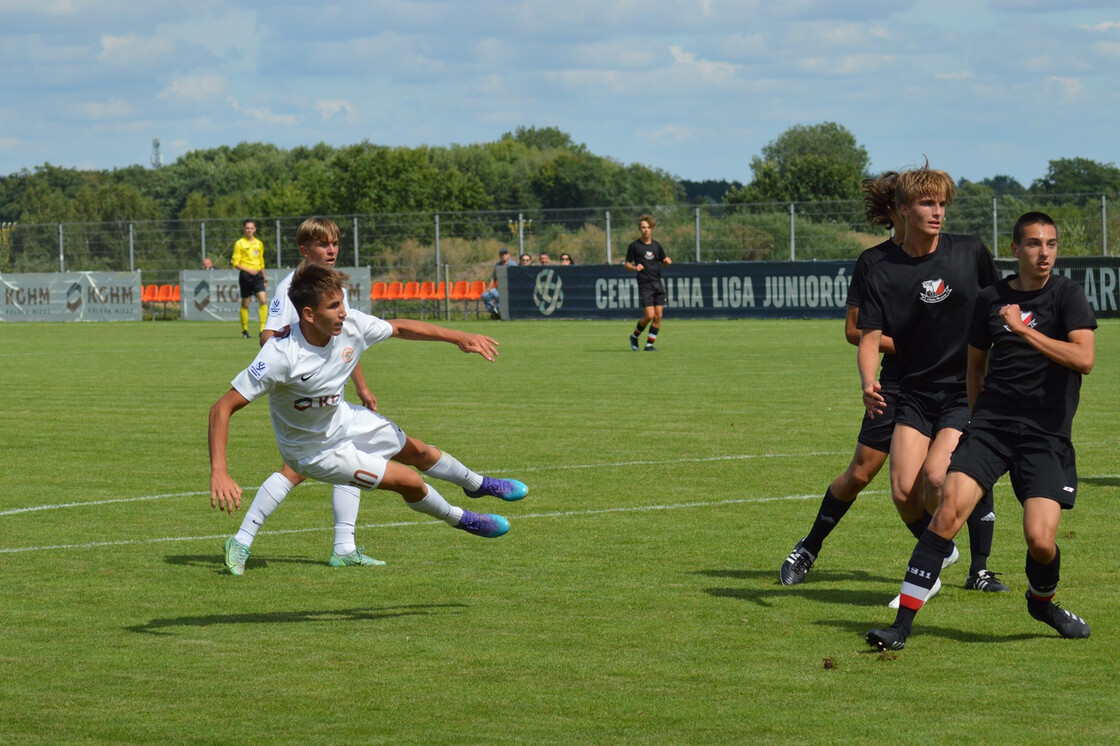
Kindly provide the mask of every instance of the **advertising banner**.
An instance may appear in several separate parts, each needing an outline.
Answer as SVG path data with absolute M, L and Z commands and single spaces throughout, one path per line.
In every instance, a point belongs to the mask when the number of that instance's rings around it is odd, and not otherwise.
M 0 275 L 0 321 L 139 321 L 142 317 L 141 295 L 142 295 L 140 272 L 68 272 L 62 273 L 11 274 Z
M 678 318 L 780 317 L 791 318 L 842 318 L 845 314 L 847 290 L 854 261 L 824 261 L 820 262 L 751 262 L 708 264 L 676 264 L 663 268 L 662 275 L 667 294 L 666 313 Z M 507 267 L 502 303 L 503 313 L 514 319 L 537 318 L 628 318 L 641 316 L 637 279 L 634 272 L 615 266 L 591 265 L 555 266 Z
M 241 301 L 237 270 L 184 270 L 180 272 L 181 302 L 181 318 L 188 320 L 238 321 Z M 370 307 L 370 267 L 335 267 L 350 276 L 351 286 L 348 299 L 351 307 L 368 312 Z M 293 270 L 286 268 L 271 268 L 266 271 L 268 279 L 266 298 L 271 302 L 275 286 Z M 250 308 L 255 308 L 256 301 L 252 300 Z
M 662 269 L 662 277 L 667 291 L 666 313 L 678 318 L 840 318 L 845 315 L 848 286 L 854 266 L 854 260 L 809 262 L 754 262 L 703 264 L 674 264 Z M 635 273 L 616 266 L 593 265 L 546 266 L 498 268 L 503 317 L 513 319 L 544 318 L 628 318 L 640 316 L 638 285 Z M 1054 271 L 1072 278 L 1082 286 L 1097 318 L 1120 318 L 1120 257 L 1060 257 Z M 1015 259 L 998 259 L 996 263 L 1004 276 L 1018 271 Z

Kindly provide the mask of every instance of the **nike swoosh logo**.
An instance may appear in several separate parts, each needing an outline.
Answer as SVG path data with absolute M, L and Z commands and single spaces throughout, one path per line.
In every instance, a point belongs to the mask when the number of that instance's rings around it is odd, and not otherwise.
M 300 380 L 305 382 L 306 381 L 314 375 L 314 373 L 313 373 L 302 376 L 301 376 Z

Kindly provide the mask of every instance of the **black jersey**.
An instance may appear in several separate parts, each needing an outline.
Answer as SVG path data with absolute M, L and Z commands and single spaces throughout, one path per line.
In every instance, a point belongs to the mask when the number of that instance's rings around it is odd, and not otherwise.
M 636 239 L 629 245 L 625 262 L 644 268 L 636 274 L 639 285 L 660 283 L 662 262 L 666 257 L 663 247 L 658 241 L 652 240 L 648 245 Z
M 1050 360 L 1005 326 L 1000 316 L 1000 309 L 1007 304 L 1019 304 L 1024 323 L 1051 338 L 1066 341 L 1070 332 L 1079 329 L 1095 329 L 1097 325 L 1094 314 L 1081 287 L 1067 277 L 1052 274 L 1044 287 L 1036 291 L 1015 291 L 1007 278 L 982 291 L 977 299 L 968 341 L 971 346 L 983 350 L 991 349 L 988 361 L 988 371 L 973 410 L 973 419 L 1009 419 L 1025 423 L 1040 430 L 1068 438 L 1079 400 L 1081 374 Z
M 846 305 L 858 308 L 862 303 L 865 293 L 866 277 L 871 267 L 883 259 L 887 254 L 889 249 L 898 245 L 889 239 L 880 244 L 865 250 L 858 256 L 849 286 Z M 897 389 L 899 375 L 897 357 L 892 354 L 883 354 L 879 379 L 882 388 Z
M 865 284 L 859 319 L 859 329 L 879 329 L 894 340 L 902 388 L 927 388 L 964 387 L 967 362 L 967 338 L 973 304 L 980 290 L 998 280 L 998 273 L 990 253 L 979 237 L 940 233 L 937 249 L 929 254 L 913 258 L 899 247 L 888 248 L 886 256 L 870 268 Z

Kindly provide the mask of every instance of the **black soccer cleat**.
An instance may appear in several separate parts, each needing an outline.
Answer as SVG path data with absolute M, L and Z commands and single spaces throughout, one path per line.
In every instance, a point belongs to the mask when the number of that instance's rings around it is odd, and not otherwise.
M 868 632 L 865 637 L 866 641 L 869 645 L 882 651 L 890 650 L 893 651 L 901 650 L 905 647 L 906 636 L 901 629 L 893 625 L 889 627 L 881 629 L 873 629 Z
M 969 575 L 964 586 L 966 590 L 978 590 L 986 592 L 1003 592 L 1011 590 L 1008 586 L 998 580 L 998 573 L 992 572 L 986 569 L 983 569 L 974 574 Z
M 803 548 L 803 538 L 797 544 L 785 561 L 780 569 L 780 580 L 783 585 L 795 585 L 801 583 L 813 565 L 816 557 Z
M 639 346 L 638 337 L 631 335 L 629 339 L 630 346 L 632 350 L 636 352 L 639 351 Z
M 1090 637 L 1090 627 L 1083 619 L 1069 611 L 1050 601 L 1044 603 L 1033 599 L 1028 589 L 1026 596 L 1029 614 L 1034 618 L 1054 628 L 1063 638 L 1078 639 L 1084 639 Z

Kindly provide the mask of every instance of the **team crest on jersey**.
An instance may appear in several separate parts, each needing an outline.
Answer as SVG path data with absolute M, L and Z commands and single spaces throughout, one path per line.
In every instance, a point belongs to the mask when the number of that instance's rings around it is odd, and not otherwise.
M 269 367 L 266 361 L 262 360 L 258 360 L 249 366 L 248 371 L 253 378 L 259 381 L 268 372 Z
M 940 303 L 950 296 L 952 289 L 946 285 L 943 279 L 939 278 L 935 280 L 927 280 L 922 282 L 922 288 L 920 294 L 920 299 L 924 302 L 929 304 Z
M 353 359 L 354 355 L 354 348 L 350 347 L 346 347 L 342 353 L 342 358 L 343 362 L 348 363 Z
M 275 297 L 270 305 L 269 314 L 272 315 L 277 315 L 280 313 L 282 305 L 282 299 L 279 297 Z
M 1024 310 L 1020 309 L 1020 317 L 1023 324 L 1030 328 L 1035 328 L 1038 322 L 1036 317 L 1032 311 Z M 1011 331 L 1009 327 L 1005 323 L 1004 327 L 1007 331 Z
M 654 254 L 655 253 L 650 250 L 646 250 L 644 254 L 644 258 L 647 260 L 654 260 L 655 256 Z

